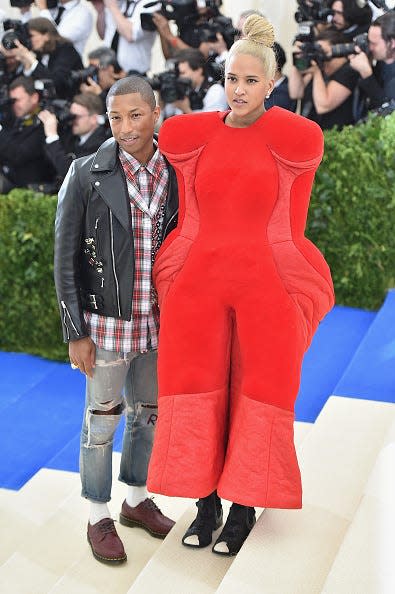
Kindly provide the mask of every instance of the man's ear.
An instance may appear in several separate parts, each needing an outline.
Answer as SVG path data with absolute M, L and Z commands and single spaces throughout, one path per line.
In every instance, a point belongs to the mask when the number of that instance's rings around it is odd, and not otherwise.
M 160 106 L 156 106 L 153 111 L 154 115 L 154 120 L 156 124 L 158 120 L 160 115 L 161 110 Z

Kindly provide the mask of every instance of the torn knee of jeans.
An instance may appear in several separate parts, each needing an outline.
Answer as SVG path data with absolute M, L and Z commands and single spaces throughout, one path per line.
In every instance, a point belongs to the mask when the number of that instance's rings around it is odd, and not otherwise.
M 118 415 L 122 414 L 124 406 L 121 402 L 119 404 L 112 408 L 108 410 L 91 410 L 91 413 L 95 415 Z M 104 403 L 102 404 L 106 404 L 108 403 Z

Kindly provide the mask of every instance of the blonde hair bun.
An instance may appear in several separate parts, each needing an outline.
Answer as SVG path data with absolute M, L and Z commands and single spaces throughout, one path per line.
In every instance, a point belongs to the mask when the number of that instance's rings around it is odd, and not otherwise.
M 275 35 L 273 26 L 265 17 L 254 14 L 247 18 L 243 26 L 243 32 L 244 38 L 267 47 L 272 47 L 275 40 Z

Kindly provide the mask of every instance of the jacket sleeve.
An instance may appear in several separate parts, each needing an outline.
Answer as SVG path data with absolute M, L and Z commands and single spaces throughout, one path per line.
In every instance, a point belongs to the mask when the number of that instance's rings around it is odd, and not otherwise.
M 60 140 L 57 140 L 49 144 L 45 144 L 45 153 L 47 158 L 52 164 L 56 171 L 57 175 L 63 179 L 66 175 L 69 168 L 73 160 L 73 156 L 70 154 L 66 154 L 65 150 Z
M 76 340 L 88 336 L 87 328 L 84 319 L 80 295 L 79 269 L 81 238 L 83 232 L 86 206 L 89 188 L 82 188 L 79 176 L 79 169 L 78 162 L 73 162 L 60 189 L 55 224 L 55 242 L 54 269 L 55 283 L 62 323 L 63 335 L 65 342 Z

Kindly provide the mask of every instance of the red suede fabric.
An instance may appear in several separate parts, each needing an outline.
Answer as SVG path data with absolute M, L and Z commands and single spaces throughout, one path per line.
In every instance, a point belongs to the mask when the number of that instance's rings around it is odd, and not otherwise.
M 196 114 L 171 118 L 162 127 L 159 139 L 160 148 L 176 169 L 180 190 L 180 215 L 178 225 L 159 250 L 154 268 L 154 280 L 157 286 L 161 311 L 158 370 L 159 388 L 159 415 L 148 478 L 148 490 L 174 496 L 203 497 L 217 489 L 220 496 L 240 504 L 265 507 L 299 508 L 302 500 L 300 475 L 293 440 L 294 403 L 298 391 L 302 358 L 319 322 L 334 303 L 333 288 L 328 266 L 319 251 L 304 236 L 308 204 L 315 170 L 322 158 L 323 134 L 316 124 L 275 106 L 249 127 L 238 129 L 226 126 L 223 113 Z

